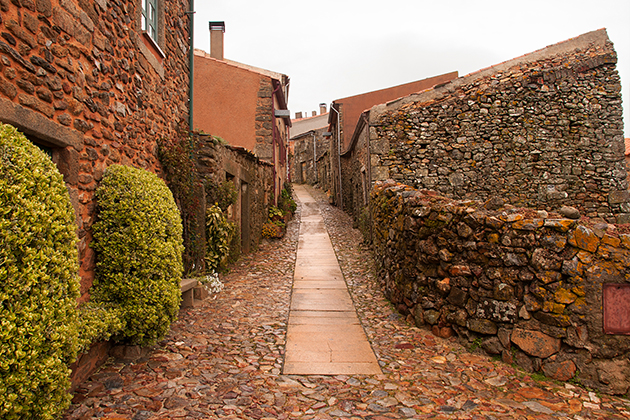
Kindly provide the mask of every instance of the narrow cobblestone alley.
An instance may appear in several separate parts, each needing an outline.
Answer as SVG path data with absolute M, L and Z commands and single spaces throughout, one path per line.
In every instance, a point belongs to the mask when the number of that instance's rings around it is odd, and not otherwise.
M 535 378 L 517 369 L 465 348 L 455 342 L 433 336 L 430 331 L 416 328 L 390 306 L 376 285 L 370 251 L 361 244 L 361 236 L 348 216 L 328 203 L 320 190 L 308 188 L 318 203 L 360 320 L 383 372 L 379 375 L 301 376 L 282 374 L 300 218 L 300 207 L 282 240 L 263 243 L 258 251 L 242 258 L 223 279 L 226 287 L 217 297 L 205 300 L 201 306 L 182 310 L 169 335 L 146 356 L 131 363 L 111 361 L 78 389 L 65 419 L 85 419 L 100 418 L 134 420 L 163 419 L 394 419 L 402 418 L 475 419 L 630 419 L 630 403 L 625 400 L 594 393 L 575 386 Z

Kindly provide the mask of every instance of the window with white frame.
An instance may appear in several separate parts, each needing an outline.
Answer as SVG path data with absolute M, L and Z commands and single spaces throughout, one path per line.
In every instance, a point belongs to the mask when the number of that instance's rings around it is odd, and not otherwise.
M 158 17 L 157 4 L 158 0 L 142 0 L 142 30 L 146 31 L 149 36 L 155 41 L 157 42 L 158 36 L 157 30 L 158 26 Z

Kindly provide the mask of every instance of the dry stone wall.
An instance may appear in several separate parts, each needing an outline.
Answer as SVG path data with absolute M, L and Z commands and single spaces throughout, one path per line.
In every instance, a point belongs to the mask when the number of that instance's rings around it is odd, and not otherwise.
M 605 30 L 599 30 L 462 78 L 432 89 L 370 110 L 372 170 L 375 180 L 391 178 L 417 188 L 431 189 L 454 198 L 486 199 L 493 196 L 500 196 L 515 205 L 551 210 L 567 205 L 575 207 L 588 217 L 604 219 L 610 223 L 630 223 L 630 197 L 624 160 L 624 146 L 620 79 L 616 69 L 617 56 Z
M 494 201 L 456 201 L 428 191 L 420 191 L 393 181 L 376 184 L 371 196 L 371 213 L 373 220 L 373 238 L 379 278 L 387 296 L 403 314 L 407 314 L 419 326 L 427 326 L 443 338 L 456 334 L 464 343 L 479 345 L 488 353 L 500 355 L 506 363 L 515 363 L 530 372 L 540 371 L 549 377 L 564 381 L 575 379 L 586 385 L 612 394 L 626 394 L 630 388 L 630 336 L 603 333 L 603 287 L 607 284 L 630 286 L 630 234 L 619 232 L 615 226 L 604 223 L 591 225 L 552 213 L 499 205 Z M 628 308 L 615 307 L 625 317 L 621 324 L 629 325 Z

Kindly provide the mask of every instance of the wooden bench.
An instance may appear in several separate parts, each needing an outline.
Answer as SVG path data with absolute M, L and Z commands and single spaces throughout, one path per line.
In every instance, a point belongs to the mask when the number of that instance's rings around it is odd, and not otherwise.
M 195 307 L 195 295 L 194 290 L 198 285 L 198 280 L 194 279 L 182 279 L 180 285 L 181 289 L 182 297 L 181 307 Z
M 209 294 L 205 287 L 195 279 L 181 279 L 180 285 L 182 296 L 182 300 L 181 307 L 194 307 L 196 306 L 209 295 Z

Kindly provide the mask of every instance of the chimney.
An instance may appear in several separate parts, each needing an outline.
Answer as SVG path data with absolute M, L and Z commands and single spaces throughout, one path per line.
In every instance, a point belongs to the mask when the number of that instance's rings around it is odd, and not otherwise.
M 320 103 L 319 105 L 320 111 L 320 115 L 326 114 L 327 112 L 327 107 L 326 103 Z
M 312 117 L 317 116 L 317 112 L 316 111 L 312 111 L 312 116 L 314 116 Z
M 210 56 L 216 59 L 220 60 L 224 60 L 224 42 L 225 22 L 221 21 L 219 22 L 209 22 L 210 36 L 211 45 L 210 52 Z
M 301 119 L 302 117 L 302 112 L 296 112 L 296 114 L 295 118 L 297 119 Z

